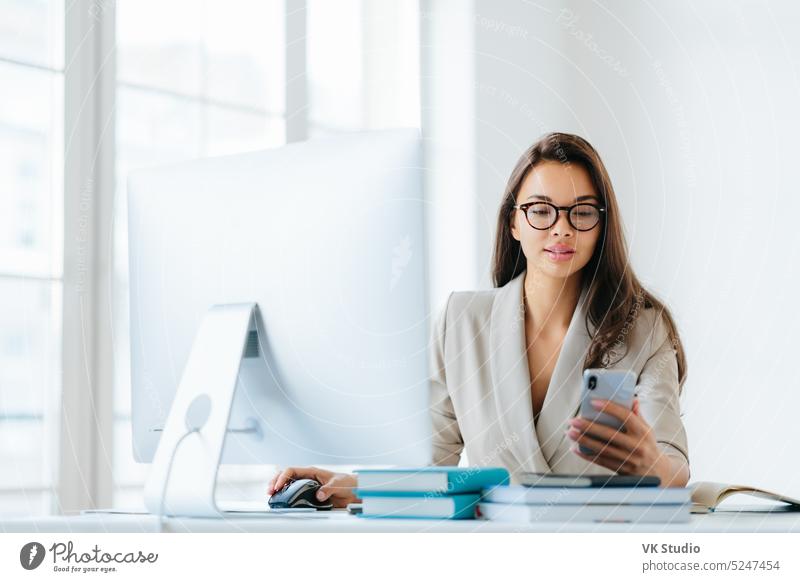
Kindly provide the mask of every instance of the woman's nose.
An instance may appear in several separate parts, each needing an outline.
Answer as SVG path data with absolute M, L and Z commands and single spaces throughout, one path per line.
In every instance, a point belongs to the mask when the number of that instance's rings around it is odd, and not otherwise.
M 551 234 L 556 235 L 564 235 L 571 236 L 574 230 L 568 219 L 568 212 L 559 209 L 556 223 L 551 228 Z

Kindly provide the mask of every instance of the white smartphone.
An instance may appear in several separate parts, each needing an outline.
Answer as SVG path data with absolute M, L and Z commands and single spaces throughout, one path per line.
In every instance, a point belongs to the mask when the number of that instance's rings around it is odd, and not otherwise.
M 595 421 L 619 430 L 622 424 L 617 418 L 596 410 L 591 404 L 591 400 L 595 398 L 611 400 L 630 409 L 633 405 L 637 376 L 633 371 L 625 370 L 593 369 L 585 369 L 583 376 L 583 389 L 579 415 L 591 421 Z M 594 451 L 580 444 L 579 449 L 583 454 L 594 455 Z

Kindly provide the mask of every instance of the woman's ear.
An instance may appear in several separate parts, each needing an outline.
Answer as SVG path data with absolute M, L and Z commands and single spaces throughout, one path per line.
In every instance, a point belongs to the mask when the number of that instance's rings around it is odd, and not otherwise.
M 515 240 L 520 241 L 520 237 L 519 232 L 517 225 L 517 221 L 516 212 L 511 215 L 509 223 L 512 236 Z

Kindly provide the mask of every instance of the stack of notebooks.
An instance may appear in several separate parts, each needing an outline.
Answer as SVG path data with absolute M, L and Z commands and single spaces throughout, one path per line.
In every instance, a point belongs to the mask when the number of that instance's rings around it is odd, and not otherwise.
M 356 470 L 358 486 L 354 493 L 362 499 L 362 511 L 358 516 L 369 518 L 422 518 L 445 519 L 475 519 L 476 509 L 483 490 L 490 490 L 494 487 L 509 484 L 510 478 L 507 469 L 498 467 L 446 467 L 427 466 L 412 468 Z
M 521 476 L 520 485 L 500 486 L 485 490 L 478 506 L 480 517 L 491 520 L 523 523 L 542 522 L 594 522 L 681 523 L 690 521 L 691 489 L 679 487 L 661 488 L 658 477 L 618 476 L 590 476 L 526 473 Z

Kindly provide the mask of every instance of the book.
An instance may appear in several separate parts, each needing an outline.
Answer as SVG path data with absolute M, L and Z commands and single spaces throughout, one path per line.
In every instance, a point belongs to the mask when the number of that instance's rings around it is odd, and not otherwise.
M 790 504 L 795 509 L 800 510 L 800 499 L 751 486 L 727 484 L 716 482 L 698 482 L 689 485 L 691 491 L 692 513 L 707 513 L 715 511 L 717 507 L 723 500 L 731 495 L 741 493 Z
M 454 494 L 461 493 L 476 493 L 485 488 L 497 485 L 504 485 L 510 483 L 510 476 L 507 469 L 499 467 L 465 467 L 423 466 L 425 467 L 381 469 L 360 469 L 355 471 L 357 478 L 359 491 L 421 492 L 437 492 Z
M 476 507 L 480 499 L 480 494 L 456 494 L 452 495 L 440 494 L 421 494 L 419 495 L 406 495 L 397 497 L 381 495 L 377 496 L 367 496 L 362 498 L 362 512 L 358 514 L 359 517 L 370 518 L 467 519 L 475 519 Z
M 657 487 L 602 487 L 598 488 L 588 487 L 573 488 L 567 487 L 531 487 L 519 485 L 499 486 L 484 490 L 484 501 L 495 503 L 524 504 L 556 504 L 561 505 L 592 504 L 691 504 L 691 489 L 678 487 L 663 488 Z
M 540 505 L 480 502 L 478 506 L 479 517 L 495 521 L 526 523 L 551 522 L 607 522 L 630 523 L 684 523 L 690 521 L 690 504 L 632 505 L 605 504 Z
M 527 472 L 520 475 L 520 484 L 529 487 L 647 487 L 658 487 L 660 483 L 660 478 L 653 476 L 621 475 L 581 475 L 546 473 L 533 473 Z

